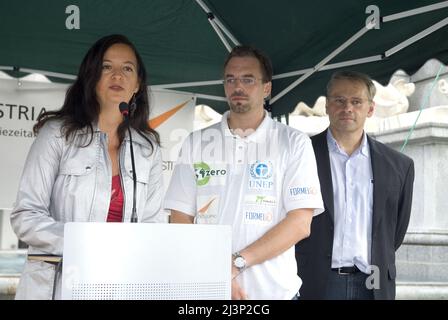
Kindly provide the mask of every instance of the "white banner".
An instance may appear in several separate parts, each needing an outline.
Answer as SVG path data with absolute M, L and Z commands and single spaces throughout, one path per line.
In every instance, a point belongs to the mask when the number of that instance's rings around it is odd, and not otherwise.
M 63 103 L 68 85 L 0 79 L 0 184 L 0 209 L 11 209 L 15 201 L 18 185 L 28 151 L 34 139 L 32 128 L 39 114 L 44 111 L 59 109 Z M 185 136 L 193 130 L 195 98 L 191 94 L 154 90 L 150 101 L 152 108 L 150 117 L 152 126 L 161 134 L 162 148 L 162 153 L 164 164 L 164 179 L 166 189 L 172 172 L 173 162 L 177 157 L 178 151 Z
M 195 111 L 196 99 L 193 95 L 185 93 L 175 92 L 168 92 L 160 90 L 153 90 L 151 100 L 153 108 L 150 115 L 150 125 L 160 134 L 161 140 L 163 164 L 164 182 L 164 188 L 166 191 L 173 169 L 173 165 L 176 160 L 183 141 L 189 133 L 193 131 L 193 127 Z

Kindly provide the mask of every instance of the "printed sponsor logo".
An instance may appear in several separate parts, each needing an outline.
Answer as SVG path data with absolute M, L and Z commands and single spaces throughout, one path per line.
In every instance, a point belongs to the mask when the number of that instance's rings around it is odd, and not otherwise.
M 271 196 L 263 195 L 247 195 L 245 199 L 245 204 L 250 205 L 258 205 L 262 206 L 275 207 L 276 205 L 276 198 Z
M 205 198 L 207 200 L 204 202 L 202 202 L 201 199 L 197 199 L 202 203 L 200 206 L 198 202 L 198 206 L 201 209 L 199 209 L 195 218 L 195 223 L 206 224 L 216 224 L 217 222 L 218 211 L 219 203 L 219 196 L 215 196 L 211 197 L 199 197 L 203 199 Z
M 162 161 L 162 170 L 165 171 L 173 171 L 174 167 L 174 161 Z
M 270 161 L 264 162 L 256 161 L 258 162 L 256 162 L 250 166 L 250 174 L 252 178 L 257 179 L 268 179 L 272 177 L 273 171 L 273 166 L 271 162 Z
M 317 188 L 313 187 L 293 187 L 295 188 L 290 188 L 290 194 L 291 196 L 306 195 L 313 195 L 317 194 Z
M 250 180 L 249 183 L 249 188 L 251 189 L 255 189 L 270 190 L 273 188 L 273 184 L 275 184 L 271 181 L 255 180 L 256 181 Z
M 209 165 L 203 162 L 199 163 L 195 163 L 194 166 L 195 173 L 197 181 L 197 185 L 200 186 L 206 185 L 209 181 L 210 177 L 217 176 L 222 176 L 226 175 L 227 171 L 224 169 L 217 170 L 211 169 Z
M 212 198 L 209 202 L 206 203 L 203 207 L 198 210 L 198 214 L 203 215 L 201 216 L 206 216 L 207 212 L 208 212 L 209 208 L 213 202 L 216 198 Z
M 247 221 L 251 221 L 268 222 L 272 221 L 272 217 L 273 217 L 272 213 L 268 212 L 267 213 L 263 212 L 251 211 L 246 211 L 245 214 L 245 220 Z

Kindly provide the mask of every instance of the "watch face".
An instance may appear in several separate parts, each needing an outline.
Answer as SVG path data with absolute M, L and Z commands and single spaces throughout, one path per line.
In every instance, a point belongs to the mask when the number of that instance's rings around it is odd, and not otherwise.
M 234 261 L 234 263 L 235 267 L 240 268 L 238 269 L 243 268 L 244 268 L 246 263 L 244 258 L 242 257 L 237 257 Z

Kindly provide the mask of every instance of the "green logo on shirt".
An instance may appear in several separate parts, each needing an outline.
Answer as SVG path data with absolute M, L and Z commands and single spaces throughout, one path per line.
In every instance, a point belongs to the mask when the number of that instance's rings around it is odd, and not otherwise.
M 223 170 L 216 170 L 210 169 L 209 165 L 203 162 L 199 162 L 201 163 L 197 163 L 193 164 L 197 181 L 197 185 L 200 186 L 206 185 L 209 181 L 211 176 L 222 176 L 226 174 L 226 170 L 222 169 Z

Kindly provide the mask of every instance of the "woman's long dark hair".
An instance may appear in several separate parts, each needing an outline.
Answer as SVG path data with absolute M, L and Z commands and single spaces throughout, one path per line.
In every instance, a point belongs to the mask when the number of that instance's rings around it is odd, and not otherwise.
M 134 45 L 123 35 L 114 34 L 99 39 L 89 50 L 81 63 L 76 81 L 71 85 L 67 91 L 63 106 L 58 111 L 48 111 L 41 114 L 33 128 L 36 135 L 40 129 L 48 121 L 53 119 L 62 121 L 61 132 L 67 140 L 78 130 L 88 128 L 90 132 L 90 139 L 85 146 L 87 146 L 93 141 L 93 128 L 92 123 L 97 122 L 99 117 L 100 109 L 96 94 L 96 86 L 101 77 L 104 53 L 114 44 L 124 44 L 128 46 L 133 50 L 137 60 L 138 68 L 139 91 L 135 95 L 136 107 L 130 119 L 130 125 L 133 128 L 153 146 L 151 140 L 147 138 L 144 133 L 152 137 L 155 142 L 160 146 L 160 138 L 158 133 L 148 125 L 148 119 L 150 110 L 146 80 L 146 71 L 143 62 Z M 124 122 L 118 127 L 117 131 L 120 142 L 122 142 L 125 136 L 126 127 Z

